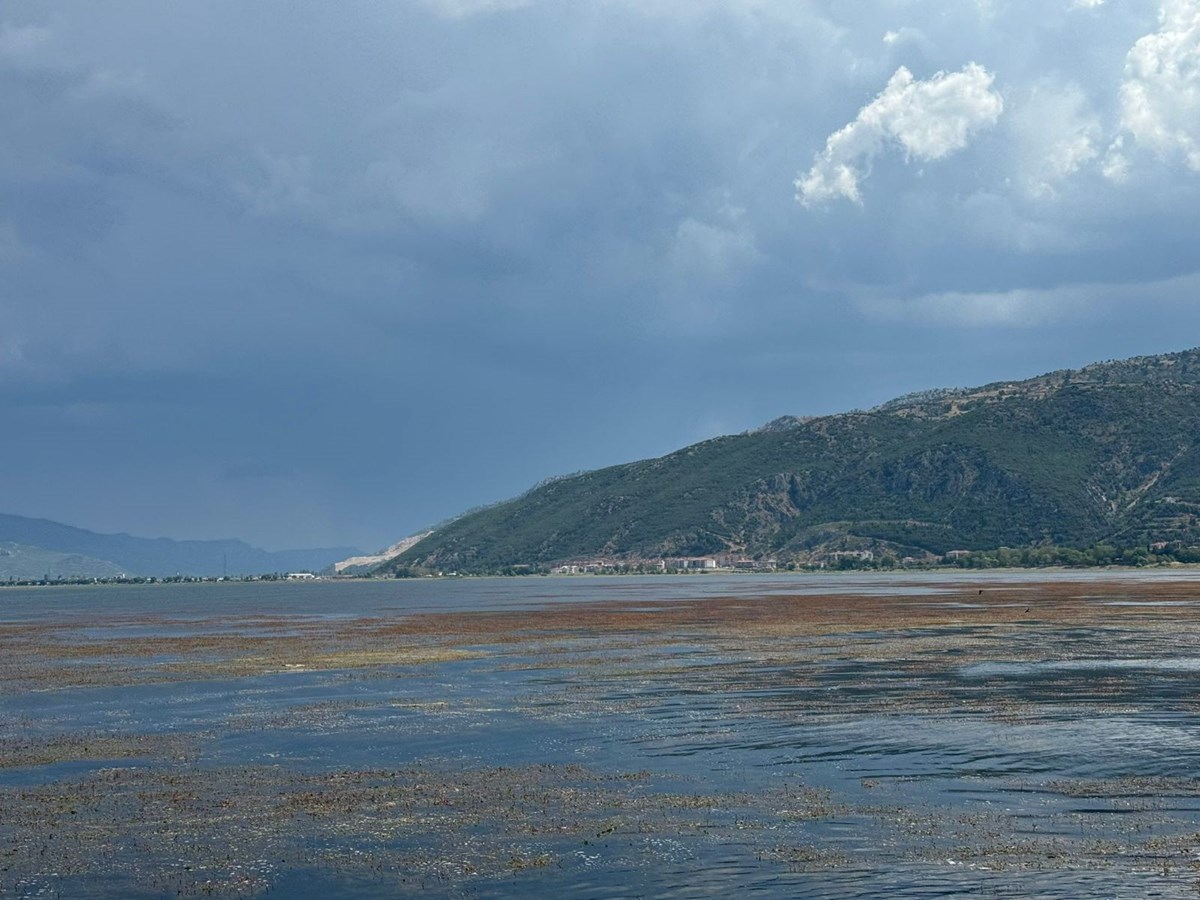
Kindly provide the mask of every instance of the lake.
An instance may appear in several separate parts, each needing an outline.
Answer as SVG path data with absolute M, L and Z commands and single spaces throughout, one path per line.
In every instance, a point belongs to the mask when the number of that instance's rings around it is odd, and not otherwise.
M 1200 571 L 460 579 L 0 589 L 0 897 L 528 897 L 889 896 L 1196 897 L 1200 881 Z

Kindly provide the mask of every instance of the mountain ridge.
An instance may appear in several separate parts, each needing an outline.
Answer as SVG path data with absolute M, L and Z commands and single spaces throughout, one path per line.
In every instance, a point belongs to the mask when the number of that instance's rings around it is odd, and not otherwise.
M 590 557 L 630 561 L 717 554 L 802 564 L 852 550 L 941 555 L 956 550 L 1053 545 L 1080 547 L 1102 542 L 1198 541 L 1200 533 L 1200 349 L 1114 360 L 971 388 L 944 388 L 904 395 L 870 409 L 817 417 L 782 417 L 753 432 L 710 439 L 666 455 L 547 481 L 514 499 L 455 518 L 383 566 L 384 573 L 411 567 L 485 572 L 516 565 L 540 567 Z

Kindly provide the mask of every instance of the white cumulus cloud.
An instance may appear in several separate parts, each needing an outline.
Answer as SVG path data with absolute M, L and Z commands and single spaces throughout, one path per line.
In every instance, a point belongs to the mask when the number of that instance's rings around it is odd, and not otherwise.
M 1180 154 L 1191 168 L 1200 172 L 1200 0 L 1163 0 L 1159 14 L 1160 30 L 1139 39 L 1127 54 L 1124 80 L 1121 87 L 1121 118 L 1123 130 L 1133 137 L 1137 143 L 1165 156 Z M 1124 164 L 1124 158 L 1118 154 L 1113 158 Z
M 1088 99 L 1080 87 L 1074 84 L 1057 84 L 1047 81 L 1034 86 L 1019 102 L 1013 102 L 1010 114 L 1005 118 L 1015 139 L 1014 161 L 1016 179 L 1033 197 L 1054 196 L 1058 184 L 1098 158 L 1103 148 L 1103 135 L 1099 119 L 1091 110 Z
M 996 124 L 1003 109 L 1003 98 L 991 88 L 995 77 L 979 64 L 971 63 L 956 73 L 939 72 L 926 81 L 916 80 L 908 68 L 900 67 L 877 97 L 860 110 L 854 121 L 828 137 L 824 151 L 818 154 L 811 169 L 796 180 L 797 199 L 808 207 L 842 197 L 861 204 L 860 183 L 871 160 L 892 145 L 899 145 L 910 160 L 935 161 L 965 148 L 974 132 Z

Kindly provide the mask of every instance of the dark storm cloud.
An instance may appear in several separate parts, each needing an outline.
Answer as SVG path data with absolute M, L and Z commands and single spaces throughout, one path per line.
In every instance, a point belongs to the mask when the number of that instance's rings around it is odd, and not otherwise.
M 273 546 L 357 542 L 369 550 L 472 505 L 509 496 L 546 475 L 643 456 L 776 417 L 869 405 L 910 389 L 1012 377 L 1101 358 L 1200 344 L 1193 241 L 1200 207 L 1195 68 L 1197 2 L 786 2 L 771 0 L 425 0 L 418 2 L 167 4 L 118 0 L 103 4 L 25 3 L 0 14 L 0 196 L 0 486 L 10 512 L 57 517 L 94 527 L 184 537 L 235 534 Z M 834 186 L 842 165 L 854 176 L 855 197 L 833 188 L 797 204 L 794 183 L 815 172 Z

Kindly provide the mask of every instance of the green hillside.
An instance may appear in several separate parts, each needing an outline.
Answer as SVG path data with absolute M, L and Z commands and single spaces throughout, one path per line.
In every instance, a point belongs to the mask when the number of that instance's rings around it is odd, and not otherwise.
M 754 432 L 707 441 L 664 456 L 550 481 L 514 500 L 465 515 L 442 527 L 384 567 L 385 571 L 415 566 L 471 572 L 494 571 L 513 565 L 544 565 L 598 557 L 630 561 L 726 553 L 785 562 L 810 562 L 841 550 L 866 549 L 903 555 L 1038 545 L 1088 547 L 1104 541 L 1127 545 L 1157 541 L 1200 541 L 1200 349 L 1180 353 L 1099 364 L 1022 381 L 910 395 L 872 410 L 808 419 L 786 417 Z

